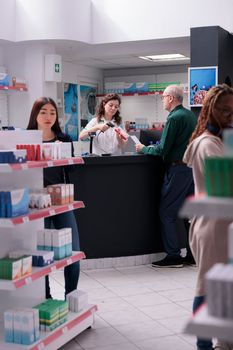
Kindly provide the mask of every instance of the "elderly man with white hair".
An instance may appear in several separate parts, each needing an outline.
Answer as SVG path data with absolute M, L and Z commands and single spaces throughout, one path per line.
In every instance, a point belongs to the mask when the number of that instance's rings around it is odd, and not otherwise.
M 160 142 L 154 146 L 145 146 L 142 144 L 136 144 L 136 151 L 144 154 L 162 157 L 166 165 L 166 170 L 162 186 L 160 207 L 159 211 L 161 222 L 161 232 L 165 251 L 167 255 L 164 259 L 151 263 L 155 267 L 182 267 L 184 261 L 180 254 L 180 246 L 177 231 L 177 222 L 178 212 L 184 201 L 187 196 L 193 193 L 194 187 L 192 172 L 191 168 L 189 168 L 182 162 L 183 156 L 191 136 L 197 123 L 197 119 L 193 112 L 183 107 L 183 89 L 176 85 L 169 85 L 164 91 L 161 97 L 163 102 L 163 108 L 169 112 Z M 186 261 L 193 259 L 188 245 L 188 252 Z

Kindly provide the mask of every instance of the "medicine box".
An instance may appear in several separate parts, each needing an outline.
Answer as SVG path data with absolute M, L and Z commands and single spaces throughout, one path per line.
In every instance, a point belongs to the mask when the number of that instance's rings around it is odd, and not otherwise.
M 35 339 L 34 338 L 34 316 L 32 312 L 28 311 L 23 311 L 20 313 L 21 319 L 21 343 L 25 345 L 29 345 L 33 343 Z
M 15 343 L 20 344 L 29 345 L 33 343 L 39 339 L 39 313 L 37 309 L 25 308 L 15 308 L 17 309 L 12 309 L 4 311 L 4 337 L 6 342 L 11 343 Z
M 22 276 L 24 276 L 32 273 L 32 256 L 30 255 L 24 255 L 26 256 L 22 256 Z
M 9 253 L 9 258 L 12 259 L 20 259 L 22 263 L 21 274 L 21 276 L 25 276 L 32 273 L 32 256 L 30 255 L 25 255 L 22 253 L 18 251 L 14 251 Z
M 53 240 L 52 239 L 52 234 L 53 230 L 46 229 L 48 230 L 45 231 L 44 240 L 44 250 L 48 251 L 52 251 Z
M 11 254 L 20 254 L 21 256 L 25 255 L 29 255 L 32 256 L 32 266 L 46 266 L 54 262 L 54 253 L 53 251 L 39 250 L 21 250 L 13 252 L 9 253 Z M 0 261 L 1 263 L 1 259 Z
M 74 184 L 71 183 L 67 185 L 69 185 L 69 203 L 72 203 L 74 200 Z
M 8 310 L 4 312 L 4 336 L 5 342 L 10 342 L 11 344 L 14 340 L 14 332 L 13 334 L 14 326 L 13 321 L 14 317 L 14 313 L 13 310 Z
M 0 163 L 10 163 L 8 164 L 15 163 L 25 163 L 27 160 L 27 154 L 26 150 L 22 149 L 23 150 L 0 150 Z
M 124 93 L 135 93 L 137 91 L 136 88 L 136 83 L 124 83 Z
M 10 84 L 10 78 L 9 74 L 4 73 L 0 73 L 0 86 L 9 86 Z
M 70 311 L 74 312 L 78 312 L 87 307 L 88 303 L 88 293 L 84 291 L 80 290 L 75 290 L 68 294 L 67 295 L 67 300 L 69 304 L 69 307 Z
M 14 311 L 13 320 L 13 335 L 14 343 L 21 344 L 22 340 L 21 335 L 22 337 L 21 328 L 21 312 L 19 311 Z
M 64 184 L 58 184 L 54 185 L 51 185 L 47 186 L 47 190 L 51 197 L 52 206 L 53 205 L 62 205 L 67 203 L 67 198 L 66 185 Z
M 136 91 L 139 92 L 148 92 L 149 90 L 149 84 L 146 82 L 137 82 L 136 85 Z
M 14 217 L 22 215 L 27 214 L 29 210 L 29 189 L 27 188 L 21 188 L 23 189 L 18 189 L 12 190 L 8 192 L 10 197 L 10 201 L 7 201 L 7 211 L 9 216 L 7 217 Z
M 32 254 L 32 265 L 35 266 L 46 266 L 52 264 L 54 261 L 54 252 L 52 251 L 43 251 L 37 250 L 39 251 L 33 251 L 29 252 Z
M 72 229 L 70 228 L 66 228 L 64 229 L 65 233 L 65 254 L 66 258 L 67 256 L 71 256 L 72 254 Z
M 72 151 L 71 142 L 62 142 L 60 143 L 61 153 L 60 151 L 61 158 L 71 158 L 72 156 Z
M 46 229 L 42 230 L 37 231 L 37 249 L 40 250 L 45 250 L 45 237 Z
M 15 280 L 21 277 L 22 273 L 22 260 L 20 259 L 3 258 L 1 259 L 0 260 L 0 278 L 10 280 Z
M 66 234 L 65 230 L 54 230 L 52 236 L 52 248 L 54 252 L 54 256 L 55 260 L 59 260 L 65 258 L 66 254 Z

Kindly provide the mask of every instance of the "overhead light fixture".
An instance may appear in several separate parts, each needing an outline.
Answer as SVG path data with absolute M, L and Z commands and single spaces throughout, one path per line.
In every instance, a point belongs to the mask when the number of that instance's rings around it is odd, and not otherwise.
M 155 55 L 143 56 L 139 56 L 139 58 L 153 62 L 164 61 L 169 61 L 186 60 L 190 58 L 180 54 L 164 54 L 162 55 Z

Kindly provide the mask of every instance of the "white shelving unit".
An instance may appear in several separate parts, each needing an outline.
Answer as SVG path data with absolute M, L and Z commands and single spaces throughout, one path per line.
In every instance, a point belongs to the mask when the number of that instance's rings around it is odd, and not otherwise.
M 89 305 L 87 308 L 78 313 L 69 312 L 67 322 L 62 325 L 58 327 L 52 332 L 40 332 L 40 340 L 28 346 L 21 345 L 17 344 L 7 343 L 0 341 L 0 349 L 3 350 L 45 350 L 53 350 L 57 349 L 67 343 L 67 342 L 92 325 L 94 321 L 94 314 L 97 310 L 96 305 Z
M 157 95 L 162 95 L 163 91 L 151 91 L 149 92 L 133 92 L 129 93 L 131 92 L 125 93 L 116 93 L 120 96 L 147 96 L 154 95 L 152 96 Z M 97 94 L 96 97 L 103 97 L 107 94 Z
M 187 323 L 184 332 L 191 334 L 196 335 L 200 337 L 216 338 L 224 340 L 231 343 L 233 342 L 233 320 L 226 320 L 214 317 L 209 315 L 206 305 L 203 305 L 191 319 Z
M 31 274 L 15 280 L 13 281 L 4 280 L 0 280 L 0 286 L 1 290 L 15 290 L 15 289 L 23 287 L 24 285 L 28 285 L 32 283 L 34 281 L 55 271 L 56 270 L 60 269 L 84 258 L 85 258 L 85 254 L 83 252 L 79 251 L 74 251 L 71 256 L 65 258 L 55 262 L 47 266 L 43 267 L 33 267 L 32 273 Z
M 3 312 L 8 309 L 14 307 L 31 307 L 43 301 L 45 297 L 45 282 L 43 277 L 53 271 L 64 267 L 84 258 L 85 254 L 82 252 L 73 252 L 72 256 L 62 259 L 42 268 L 33 268 L 32 274 L 13 281 L 0 280 L 0 349 L 25 350 L 52 350 L 57 349 L 84 330 L 92 325 L 94 321 L 94 314 L 97 308 L 95 305 L 89 305 L 85 309 L 78 313 L 69 313 L 67 322 L 62 325 L 51 332 L 41 333 L 38 341 L 29 346 L 9 343 L 4 342 Z M 58 206 L 54 206 L 40 210 L 33 209 L 26 215 L 13 218 L 0 218 L 0 232 L 1 238 L 0 253 L 0 257 L 4 257 L 11 251 L 21 249 L 36 249 L 36 231 L 44 227 L 43 218 L 79 208 L 84 208 L 83 201 L 75 201 L 74 203 Z M 0 164 L 0 190 L 6 190 L 6 188 L 36 187 L 43 188 L 43 168 L 47 167 L 76 164 L 83 164 L 82 157 L 50 161 L 29 162 L 22 164 Z M 42 135 L 41 131 L 0 131 L 1 147 L 10 148 L 14 148 L 17 143 L 42 143 Z
M 79 157 L 75 157 L 73 158 L 64 159 L 52 160 L 32 161 L 29 161 L 25 163 L 5 164 L 0 164 L 0 173 L 6 173 L 15 171 L 20 170 L 27 170 L 37 168 L 42 168 L 51 167 L 62 166 L 80 164 L 84 164 L 83 158 Z
M 195 335 L 199 337 L 215 338 L 216 337 L 225 341 L 233 343 L 233 320 L 227 320 L 214 317 L 208 314 L 207 306 L 203 305 L 197 311 L 193 317 L 188 321 L 184 329 L 184 332 Z M 194 197 L 194 196 L 187 199 L 182 208 L 180 212 L 180 216 L 185 217 L 201 216 L 205 215 L 206 217 L 218 219 L 233 219 L 233 199 L 229 198 L 215 197 L 209 197 L 204 195 Z
M 7 86 L 0 86 L 0 90 L 7 91 L 15 91 L 24 92 L 28 91 L 27 87 L 23 87 Z
M 180 216 L 185 217 L 201 216 L 204 215 L 209 218 L 228 219 L 233 219 L 233 199 L 229 198 L 215 197 L 209 197 L 204 195 L 205 194 L 195 197 L 190 197 L 185 203 L 180 212 Z
M 18 225 L 43 218 L 44 218 L 58 214 L 60 214 L 64 212 L 73 210 L 75 209 L 84 208 L 84 205 L 82 201 L 77 201 L 70 204 L 61 205 L 53 206 L 47 208 L 41 209 L 36 209 L 30 210 L 28 214 L 16 217 L 10 218 L 1 218 L 0 221 L 0 226 L 3 227 L 7 228 L 11 228 L 17 225 Z

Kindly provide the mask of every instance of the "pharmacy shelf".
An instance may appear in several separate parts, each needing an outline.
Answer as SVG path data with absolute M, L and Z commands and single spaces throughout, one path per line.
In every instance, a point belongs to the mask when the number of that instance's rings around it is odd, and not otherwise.
M 139 92 L 135 92 L 121 93 L 113 92 L 116 93 L 120 96 L 144 96 L 159 95 L 163 94 L 164 90 L 158 90 L 160 91 L 155 91 Z M 96 97 L 103 97 L 107 95 L 108 94 L 96 94 Z M 185 95 L 187 93 L 189 92 L 186 90 L 184 90 Z
M 0 227 L 9 228 L 15 227 L 17 225 L 30 222 L 36 220 L 52 216 L 59 214 L 76 209 L 84 208 L 85 207 L 83 202 L 81 201 L 76 201 L 74 202 L 69 204 L 53 206 L 43 209 L 34 209 L 32 210 L 26 215 L 10 218 L 1 218 L 0 221 Z
M 204 216 L 211 218 L 226 219 L 233 219 L 233 198 L 214 197 L 210 197 L 203 195 L 198 196 L 193 196 L 188 198 L 181 209 L 179 214 L 181 217 L 185 217 Z
M 140 92 L 124 93 L 117 93 L 118 95 L 123 96 L 140 96 L 155 95 L 159 95 L 163 93 L 163 91 L 150 91 L 148 92 Z M 106 95 L 107 94 L 97 94 L 96 97 L 102 97 Z
M 31 161 L 29 161 L 25 163 L 21 163 L 7 164 L 9 163 L 0 164 L 0 173 L 6 173 L 21 170 L 27 170 L 37 168 L 43 168 L 61 166 L 71 165 L 80 164 L 84 164 L 84 162 L 83 158 L 79 157 L 75 157 L 71 158 L 54 160 Z
M 23 87 L 7 86 L 0 86 L 0 90 L 9 91 L 7 90 L 14 91 L 18 91 L 23 92 L 28 91 L 27 87 Z
M 33 268 L 33 273 L 29 276 L 13 281 L 2 281 L 3 296 L 0 313 L 0 349 L 8 350 L 54 350 L 59 348 L 73 338 L 93 324 L 94 320 L 94 313 L 98 308 L 95 306 L 89 306 L 79 313 L 70 313 L 68 317 L 68 321 L 53 331 L 40 334 L 40 340 L 29 346 L 4 342 L 3 312 L 8 308 L 20 307 L 20 305 L 26 303 L 29 307 L 31 295 L 35 295 L 35 300 L 43 300 L 44 296 L 44 280 L 43 276 L 47 275 L 53 271 L 59 269 L 83 258 L 84 252 L 73 252 L 72 256 L 55 262 L 53 264 L 43 268 Z M 25 246 L 25 242 L 20 243 L 21 238 L 27 240 L 26 245 L 28 247 L 36 249 L 36 231 L 43 228 L 43 218 L 85 207 L 82 201 L 75 201 L 75 202 L 63 205 L 49 207 L 41 210 L 37 209 L 30 210 L 28 214 L 12 218 L 0 218 L 0 232 L 5 236 L 1 241 L 0 252 L 3 257 L 7 251 L 20 248 L 19 245 Z M 73 158 L 69 159 L 30 162 L 19 164 L 0 164 L 0 177 L 2 188 L 5 188 L 7 183 L 12 183 L 17 187 L 27 186 L 32 187 L 39 183 L 42 184 L 43 178 L 42 168 L 58 166 L 68 166 L 74 164 L 83 164 L 83 158 Z M 42 143 L 42 135 L 40 131 L 11 131 L 7 137 L 8 131 L 0 132 L 4 142 L 4 146 L 8 148 L 20 143 Z M 17 170 L 29 170 L 34 168 L 33 175 L 24 171 L 20 177 Z M 16 225 L 27 223 L 21 229 Z M 16 236 L 23 231 L 23 236 Z M 10 228 L 8 236 L 8 228 Z M 10 137 L 14 138 L 11 141 Z M 7 229 L 1 229 L 2 227 Z
M 74 251 L 71 256 L 65 258 L 60 260 L 58 260 L 51 264 L 47 266 L 41 267 L 33 267 L 32 273 L 31 274 L 18 279 L 13 281 L 5 280 L 1 280 L 0 278 L 0 290 L 14 290 L 22 287 L 31 283 L 36 280 L 53 272 L 80 260 L 85 258 L 85 254 L 81 251 Z
M 203 305 L 188 322 L 185 327 L 184 331 L 185 333 L 197 335 L 198 337 L 209 338 L 217 338 L 227 342 L 233 343 L 233 320 L 228 320 L 211 316 L 208 313 L 207 306 Z
M 89 327 L 93 325 L 94 321 L 94 314 L 97 310 L 97 305 L 88 305 L 88 307 L 78 313 L 69 312 L 67 322 L 63 324 L 51 332 L 40 332 L 40 340 L 28 346 L 10 343 L 0 342 L 0 349 L 9 350 L 43 350 L 41 349 L 50 350 L 54 350 L 59 348 L 65 344 L 70 340 Z

